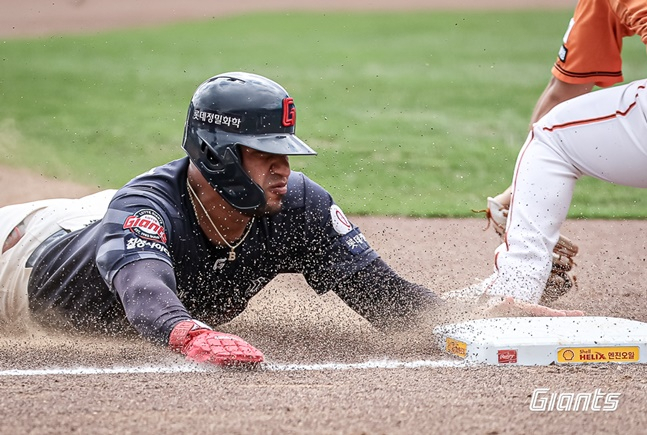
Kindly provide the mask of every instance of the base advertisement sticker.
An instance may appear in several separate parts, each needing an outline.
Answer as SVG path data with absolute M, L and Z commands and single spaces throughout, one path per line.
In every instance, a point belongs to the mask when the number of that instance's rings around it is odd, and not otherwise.
M 557 354 L 557 361 L 560 363 L 582 363 L 635 362 L 639 362 L 639 347 L 635 346 L 618 346 L 616 347 L 579 347 L 559 348 Z
M 464 358 L 467 356 L 467 344 L 463 342 L 453 339 L 449 337 L 446 337 L 446 351 L 454 355 Z

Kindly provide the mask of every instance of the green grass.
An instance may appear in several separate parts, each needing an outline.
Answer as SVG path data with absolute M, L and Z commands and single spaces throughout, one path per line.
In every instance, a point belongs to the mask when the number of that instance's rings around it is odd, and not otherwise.
M 348 214 L 434 216 L 469 216 L 472 208 L 483 208 L 486 196 L 498 193 L 509 184 L 515 159 L 525 137 L 532 107 L 545 85 L 571 11 L 484 12 L 454 12 L 343 14 L 326 13 L 256 14 L 140 30 L 118 31 L 89 35 L 0 41 L 0 164 L 27 167 L 46 174 L 103 187 L 117 187 L 139 173 L 184 155 L 180 145 L 188 101 L 198 84 L 213 74 L 235 70 L 257 72 L 283 84 L 295 99 L 298 111 L 298 134 L 320 153 L 317 157 L 292 158 L 293 169 L 302 170 L 330 191 Z M 571 217 L 639 217 L 647 214 L 641 191 L 588 179 L 578 182 Z M 645 47 L 635 38 L 627 41 L 625 52 L 625 79 L 640 78 L 645 68 Z

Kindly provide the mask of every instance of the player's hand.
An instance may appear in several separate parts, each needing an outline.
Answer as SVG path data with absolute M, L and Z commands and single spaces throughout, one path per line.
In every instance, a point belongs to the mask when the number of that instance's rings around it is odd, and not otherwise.
M 497 317 L 555 317 L 578 316 L 583 316 L 585 312 L 578 310 L 560 310 L 541 305 L 521 301 L 517 300 L 510 296 L 500 297 L 484 295 L 487 299 L 481 306 L 481 311 L 483 316 L 488 318 Z
M 239 337 L 231 334 L 214 331 L 205 325 L 193 320 L 179 322 L 171 332 L 169 339 L 169 346 L 174 350 L 186 356 L 187 360 L 203 363 L 210 363 L 221 366 L 255 365 L 264 361 L 264 357 L 262 353 Z

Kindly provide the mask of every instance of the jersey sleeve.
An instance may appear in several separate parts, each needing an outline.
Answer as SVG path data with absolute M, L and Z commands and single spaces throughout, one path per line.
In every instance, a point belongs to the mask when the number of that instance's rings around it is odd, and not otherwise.
M 623 81 L 621 52 L 622 48 L 622 38 L 635 34 L 622 23 L 607 0 L 580 0 L 577 5 L 573 17 L 563 38 L 563 42 L 552 70 L 553 75 L 558 79 L 564 82 L 574 84 L 593 83 L 597 86 L 606 87 Z
M 380 329 L 411 325 L 419 316 L 441 307 L 440 298 L 432 291 L 420 285 L 412 283 L 401 277 L 382 260 L 378 259 L 352 277 L 341 287 L 336 290 L 337 295 L 352 309 Z
M 304 277 L 308 283 L 319 295 L 331 290 L 335 290 L 352 276 L 372 262 L 379 258 L 378 254 L 373 250 L 359 228 L 350 221 L 328 193 L 317 184 L 304 177 L 305 181 L 305 241 L 298 256 Z
M 643 0 L 608 0 L 618 18 L 628 29 L 628 36 L 633 35 L 638 35 L 643 43 L 647 45 L 647 3 Z
M 97 247 L 96 261 L 99 272 L 107 284 L 111 289 L 114 277 L 119 270 L 126 265 L 135 261 L 145 259 L 154 259 L 163 261 L 172 266 L 173 262 L 167 245 L 169 238 L 170 220 L 164 208 L 152 199 L 141 195 L 118 192 L 110 204 L 105 216 L 100 225 Z

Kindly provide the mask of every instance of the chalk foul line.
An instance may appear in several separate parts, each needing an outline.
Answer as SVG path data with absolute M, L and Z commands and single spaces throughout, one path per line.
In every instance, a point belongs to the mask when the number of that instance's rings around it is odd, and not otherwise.
M 467 363 L 461 360 L 425 360 L 411 361 L 382 360 L 357 363 L 331 363 L 309 364 L 263 363 L 258 371 L 274 372 L 289 371 L 327 371 L 379 369 L 441 368 L 466 367 Z M 0 370 L 0 376 L 35 376 L 68 375 L 94 375 L 117 374 L 144 374 L 157 373 L 161 374 L 209 372 L 219 369 L 203 365 L 185 364 L 187 365 L 161 366 L 121 367 L 100 368 L 96 367 L 57 368 L 35 369 L 20 369 Z

